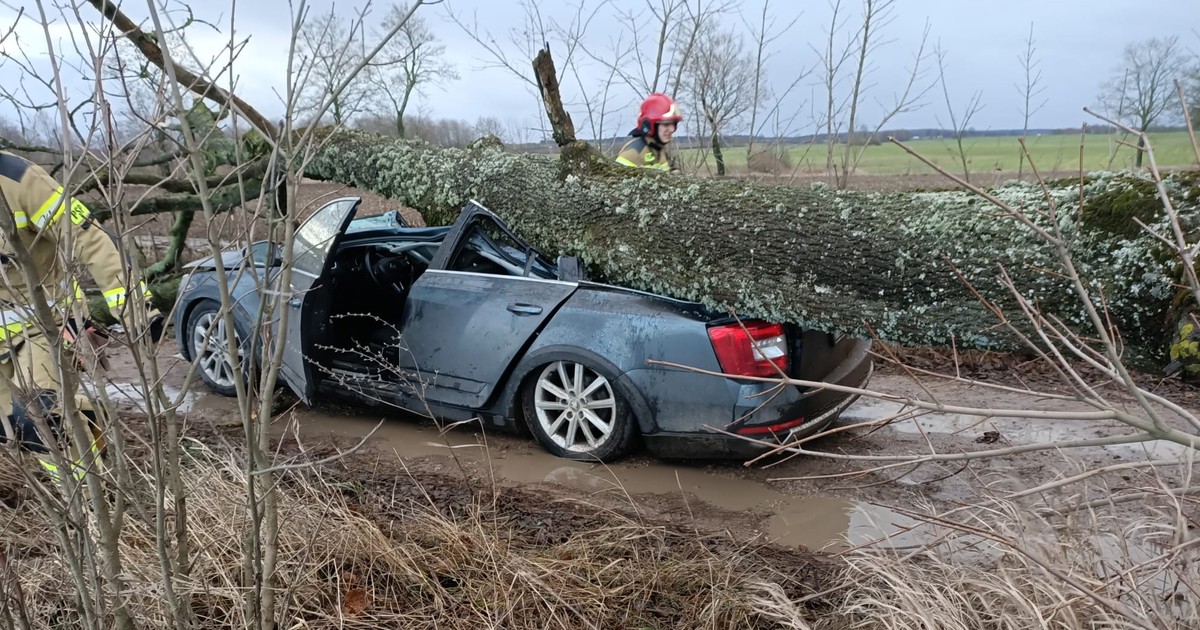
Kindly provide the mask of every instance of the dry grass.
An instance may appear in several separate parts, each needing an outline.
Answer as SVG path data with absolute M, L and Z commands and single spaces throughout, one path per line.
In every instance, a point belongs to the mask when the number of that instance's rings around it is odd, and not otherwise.
M 729 541 L 684 534 L 570 501 L 554 501 L 518 490 L 493 493 L 452 478 L 419 478 L 393 470 L 363 477 L 362 470 L 345 474 L 289 473 L 281 490 L 280 587 L 287 592 L 282 628 L 440 627 L 445 628 L 767 628 L 779 625 L 756 607 L 752 596 L 767 586 L 793 599 L 810 590 L 803 582 L 815 580 L 815 565 L 799 553 L 767 557 Z M 188 595 L 199 627 L 245 627 L 241 544 L 245 538 L 244 481 L 237 459 L 194 448 L 185 474 L 194 554 L 191 577 L 178 579 L 177 590 Z M 35 627 L 71 626 L 74 611 L 72 582 L 56 554 L 56 539 L 34 501 L 15 497 L 3 511 L 3 537 Z M 142 628 L 173 627 L 161 593 L 153 525 L 130 516 L 122 537 L 132 612 Z M 12 458 L 3 457 L 0 479 L 6 489 L 18 479 Z M 459 488 L 447 496 L 446 486 Z
M 1180 630 L 1200 628 L 1200 551 L 1195 530 L 1196 504 L 1165 497 L 1144 505 L 1140 517 L 1115 516 L 1108 512 L 1035 509 L 1009 502 L 996 502 L 938 522 L 937 543 L 913 552 L 878 548 L 860 549 L 846 555 L 842 585 L 828 604 L 840 612 L 837 626 L 879 630 L 922 628 L 956 630 L 1019 630 L 1029 628 L 1072 630 L 1090 628 L 1156 628 Z
M 933 522 L 935 543 L 921 549 L 866 548 L 824 559 L 781 549 L 748 547 L 727 536 L 701 536 L 539 491 L 499 488 L 464 476 L 408 473 L 402 464 L 357 457 L 322 470 L 289 472 L 281 485 L 280 587 L 285 591 L 281 628 L 626 628 L 953 629 L 1200 628 L 1200 539 L 1196 534 L 1197 501 L 1161 497 L 1130 513 L 1065 509 L 1087 493 L 1042 497 L 1037 505 L 996 502 L 961 510 Z M 245 627 L 241 544 L 246 537 L 242 461 L 224 450 L 193 445 L 185 473 L 194 554 L 191 578 L 177 580 L 177 590 L 189 596 L 197 627 Z M 12 457 L 0 457 L 0 541 L 22 586 L 34 627 L 73 627 L 73 586 L 56 552 L 57 540 L 35 502 L 27 498 Z M 173 627 L 162 599 L 153 525 L 130 516 L 122 537 L 132 609 L 142 628 Z M 1092 491 L 1111 497 L 1121 489 L 1099 484 Z

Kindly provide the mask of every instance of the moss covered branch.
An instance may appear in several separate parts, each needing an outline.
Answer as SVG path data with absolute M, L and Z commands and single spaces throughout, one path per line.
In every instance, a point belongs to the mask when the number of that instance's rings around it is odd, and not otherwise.
M 135 216 L 172 212 L 184 212 L 202 210 L 201 198 L 195 194 L 173 193 L 142 199 L 129 209 L 128 215 Z M 219 213 L 231 210 L 250 200 L 257 199 L 261 193 L 262 179 L 246 180 L 242 185 L 227 185 L 213 190 L 210 196 L 214 211 Z M 88 203 L 92 213 L 100 221 L 108 220 L 112 213 L 112 209 L 101 203 Z

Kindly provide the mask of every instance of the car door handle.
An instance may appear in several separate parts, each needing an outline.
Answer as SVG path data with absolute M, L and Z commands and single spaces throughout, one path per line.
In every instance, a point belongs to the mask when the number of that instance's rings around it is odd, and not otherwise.
M 508 305 L 507 310 L 519 316 L 537 315 L 542 313 L 542 307 L 536 305 L 523 303 L 516 303 Z

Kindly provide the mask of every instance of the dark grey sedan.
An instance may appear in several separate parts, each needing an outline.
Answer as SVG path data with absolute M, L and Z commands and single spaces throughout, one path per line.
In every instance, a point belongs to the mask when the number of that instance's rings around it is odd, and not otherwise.
M 763 447 L 719 431 L 776 442 L 811 434 L 828 425 L 854 398 L 841 393 L 745 380 L 736 376 L 773 377 L 782 372 L 802 379 L 862 387 L 872 373 L 868 342 L 770 322 L 734 320 L 695 303 L 587 280 L 576 258 L 548 259 L 513 233 L 497 216 L 472 201 L 452 227 L 410 228 L 397 213 L 354 219 L 360 199 L 347 197 L 324 205 L 297 230 L 285 330 L 268 328 L 285 343 L 280 376 L 306 404 L 327 395 L 392 406 L 450 422 L 480 417 L 486 426 L 515 431 L 530 430 L 549 452 L 571 459 L 611 460 L 640 442 L 662 457 L 737 457 L 761 451 Z M 233 331 L 227 330 L 218 314 L 220 302 L 212 259 L 193 264 L 173 316 L 180 348 L 213 391 L 232 396 L 234 384 L 226 341 L 232 332 L 245 357 L 262 339 L 260 321 L 279 322 L 279 316 L 260 317 L 261 288 L 278 284 L 278 250 L 266 242 L 222 255 L 235 301 Z M 715 376 L 651 364 L 652 359 L 735 376 Z

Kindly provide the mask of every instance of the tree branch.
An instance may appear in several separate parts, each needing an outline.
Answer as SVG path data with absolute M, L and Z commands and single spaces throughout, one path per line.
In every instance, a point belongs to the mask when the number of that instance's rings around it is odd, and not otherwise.
M 171 61 L 174 71 L 174 75 L 181 85 L 199 96 L 212 100 L 220 105 L 230 107 L 246 118 L 272 145 L 278 138 L 278 129 L 253 107 L 235 95 L 179 65 Z M 156 39 L 142 30 L 110 0 L 86 0 L 113 23 L 130 42 L 154 65 L 165 71 L 167 62 L 166 58 Z

